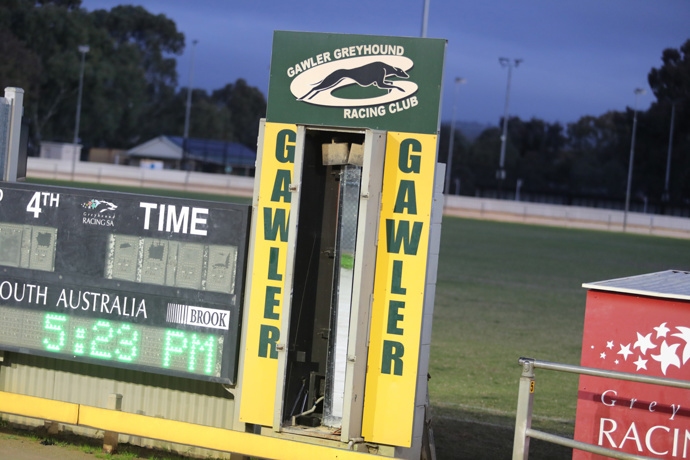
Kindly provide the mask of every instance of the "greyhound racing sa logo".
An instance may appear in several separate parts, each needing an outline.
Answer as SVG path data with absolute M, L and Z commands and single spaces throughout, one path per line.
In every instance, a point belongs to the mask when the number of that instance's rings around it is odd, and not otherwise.
M 109 211 L 114 211 L 118 207 L 111 202 L 106 201 L 102 200 L 92 199 L 87 202 L 82 204 L 83 208 L 90 210 L 94 212 L 103 213 Z
M 85 225 L 91 225 L 109 227 L 114 226 L 115 212 L 118 206 L 111 202 L 103 200 L 91 199 L 80 206 L 86 210 L 82 214 L 82 223 Z
M 295 76 L 290 85 L 290 90 L 297 101 L 318 106 L 343 108 L 343 118 L 367 118 L 399 112 L 418 105 L 416 94 L 419 88 L 417 84 L 410 79 L 409 71 L 413 68 L 414 62 L 408 57 L 400 55 L 375 55 L 359 56 L 330 60 L 329 53 L 323 53 L 325 62 L 317 65 L 304 65 L 305 61 L 291 68 Z

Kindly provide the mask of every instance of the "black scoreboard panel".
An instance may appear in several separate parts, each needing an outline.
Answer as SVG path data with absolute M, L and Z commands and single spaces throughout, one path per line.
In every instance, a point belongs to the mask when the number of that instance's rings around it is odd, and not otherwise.
M 235 383 L 236 375 L 250 212 L 250 206 L 233 204 L 14 183 L 0 182 L 0 349 L 224 383 Z

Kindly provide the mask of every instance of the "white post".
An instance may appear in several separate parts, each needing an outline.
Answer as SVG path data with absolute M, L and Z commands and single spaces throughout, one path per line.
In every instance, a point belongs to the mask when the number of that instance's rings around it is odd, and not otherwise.
M 675 99 L 672 103 L 672 108 L 671 115 L 669 141 L 668 145 L 666 170 L 664 192 L 662 197 L 662 201 L 669 201 L 670 196 L 669 191 L 669 184 L 671 164 L 672 149 L 675 115 L 675 110 L 676 102 Z
M 188 165 L 187 163 L 188 149 L 188 141 L 190 125 L 191 108 L 192 100 L 192 87 L 193 77 L 194 57 L 196 45 L 199 40 L 193 40 L 191 54 L 189 76 L 189 82 L 187 90 L 187 96 L 185 112 L 185 121 L 183 135 L 182 155 L 181 164 L 181 169 L 187 169 Z
M 630 203 L 631 185 L 634 159 L 635 139 L 637 124 L 637 114 L 638 96 L 647 92 L 643 89 L 637 87 L 634 91 L 635 97 L 635 102 L 633 122 L 632 133 L 631 146 L 628 172 L 625 204 L 623 224 L 623 232 L 625 232 L 627 228 L 627 221 Z
M 2 181 L 16 182 L 17 178 L 17 166 L 19 158 L 19 149 L 21 130 L 21 123 L 23 112 L 23 100 L 24 90 L 20 88 L 9 87 L 5 89 L 4 98 L 11 103 L 9 122 L 7 128 L 7 140 L 5 162 L 5 168 L 2 172 Z
M 527 430 L 531 428 L 534 390 L 535 386 L 534 364 L 533 360 L 521 358 L 520 363 L 523 368 L 519 383 L 518 399 L 515 430 L 514 435 L 513 453 L 512 460 L 526 460 L 529 455 L 529 449 L 530 439 L 527 435 Z
M 452 165 L 454 145 L 456 113 L 457 105 L 458 85 L 466 83 L 466 79 L 460 77 L 456 77 L 455 82 L 455 90 L 451 123 L 450 130 L 448 153 L 445 181 L 445 193 L 450 195 L 450 184 Z
M 508 67 L 507 86 L 506 93 L 501 140 L 501 146 L 499 162 L 499 168 L 497 172 L 497 176 L 499 187 L 498 194 L 499 194 L 498 198 L 501 199 L 502 186 L 506 176 L 505 167 L 505 158 L 507 138 L 507 130 L 509 114 L 509 104 L 511 84 L 512 70 L 513 67 L 518 67 L 523 60 L 524 59 L 513 59 L 512 62 L 510 58 L 501 57 L 498 62 L 504 67 Z
M 74 181 L 75 169 L 78 155 L 80 156 L 81 149 L 78 145 L 79 137 L 80 117 L 82 101 L 85 58 L 86 53 L 88 53 L 90 49 L 88 45 L 79 45 L 78 50 L 81 54 L 80 74 L 79 81 L 77 105 L 75 120 L 75 125 L 73 141 L 73 154 L 72 163 L 71 180 Z

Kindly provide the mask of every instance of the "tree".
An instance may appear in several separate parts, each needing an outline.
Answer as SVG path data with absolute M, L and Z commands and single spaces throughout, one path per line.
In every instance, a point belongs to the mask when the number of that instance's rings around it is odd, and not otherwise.
M 665 201 L 669 199 L 677 201 L 690 198 L 690 157 L 678 153 L 690 150 L 690 96 L 690 38 L 678 50 L 670 48 L 662 52 L 662 67 L 651 69 L 648 75 L 648 81 L 657 100 L 649 110 L 648 120 L 654 131 L 654 136 L 657 140 L 666 138 L 666 142 L 650 146 L 656 157 L 648 163 L 659 170 L 657 174 L 655 196 L 661 194 Z M 669 197 L 664 194 L 667 157 L 670 142 L 670 150 L 674 153 L 671 159 L 669 183 Z M 669 140 L 672 120 L 673 122 L 673 138 Z
M 167 98 L 174 94 L 177 81 L 175 61 L 170 55 L 180 53 L 184 46 L 184 36 L 176 30 L 174 22 L 162 15 L 153 15 L 140 7 L 126 6 L 115 7 L 112 11 L 99 10 L 89 13 L 80 8 L 80 0 L 8 0 L 0 5 L 0 29 L 8 39 L 2 42 L 23 55 L 13 58 L 10 65 L 20 62 L 29 67 L 24 74 L 28 80 L 27 97 L 25 117 L 31 121 L 34 140 L 46 139 L 68 141 L 73 139 L 81 56 L 77 47 L 88 44 L 90 48 L 85 60 L 84 83 L 80 136 L 83 144 L 116 147 L 128 147 L 141 140 L 142 127 L 155 122 L 159 109 Z M 32 55 L 40 61 L 40 72 L 33 70 Z M 31 77 L 38 75 L 37 82 L 31 87 Z
M 106 121 L 110 121 L 108 131 L 95 137 L 101 144 L 113 147 L 128 147 L 149 137 L 143 133 L 157 132 L 156 136 L 162 132 L 154 127 L 169 113 L 166 109 L 175 93 L 177 82 L 176 61 L 171 55 L 180 54 L 184 48 L 184 35 L 177 31 L 175 23 L 164 15 L 153 15 L 140 6 L 118 6 L 109 11 L 97 10 L 90 14 L 96 28 L 107 31 L 110 41 L 108 57 L 104 60 L 98 83 L 102 90 L 95 104 L 101 114 L 107 114 Z
M 665 100 L 682 100 L 687 101 L 690 97 L 690 38 L 678 50 L 671 48 L 665 49 L 662 53 L 662 58 L 663 65 L 659 68 L 652 68 L 648 75 L 648 81 L 658 101 Z
M 231 124 L 230 125 L 233 136 L 237 141 L 252 149 L 256 149 L 259 123 L 260 118 L 265 117 L 266 111 L 266 101 L 264 95 L 255 87 L 250 87 L 244 79 L 239 79 L 233 84 L 228 84 L 223 88 L 213 91 L 210 99 L 219 105 L 227 107 L 229 111 Z
M 569 140 L 568 145 L 571 150 L 571 170 L 570 179 L 572 192 L 582 194 L 608 196 L 620 198 L 624 196 L 625 191 L 632 125 L 632 113 L 628 114 L 614 111 L 610 111 L 598 117 L 588 116 L 582 117 L 578 122 L 568 125 Z
M 494 189 L 497 185 L 496 174 L 499 164 L 499 159 L 501 144 L 501 129 L 498 127 L 493 127 L 485 130 L 476 138 L 464 160 L 460 161 L 463 173 L 461 173 L 461 184 L 464 189 L 470 191 L 483 188 L 489 188 Z M 512 160 L 514 157 L 514 150 L 509 143 L 506 150 L 506 157 L 505 161 L 506 169 L 512 168 Z
M 18 87 L 24 89 L 26 98 L 31 98 L 35 100 L 39 85 L 41 69 L 42 69 L 40 58 L 32 51 L 25 46 L 10 30 L 4 29 L 0 29 L 0 61 L 0 88 L 13 87 Z
M 99 33 L 90 26 L 86 13 L 76 8 L 79 3 L 72 1 L 59 2 L 20 0 L 10 0 L 0 5 L 0 25 L 15 36 L 25 48 L 38 57 L 41 63 L 37 89 L 27 99 L 25 114 L 33 126 L 33 135 L 39 140 L 45 135 L 51 138 L 58 133 L 60 138 L 67 137 L 65 131 L 72 132 L 74 128 L 67 130 L 68 125 L 66 116 L 57 118 L 57 123 L 62 125 L 58 130 L 49 124 L 56 119 L 56 115 L 66 109 L 71 101 L 77 97 L 79 59 L 77 47 L 93 34 Z

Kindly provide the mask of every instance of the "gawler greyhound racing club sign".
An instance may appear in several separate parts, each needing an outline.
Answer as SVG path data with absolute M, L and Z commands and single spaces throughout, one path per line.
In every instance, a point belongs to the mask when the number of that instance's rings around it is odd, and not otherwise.
M 437 134 L 442 77 L 446 40 L 276 31 L 274 35 L 267 117 L 268 122 L 355 127 L 432 134 Z

